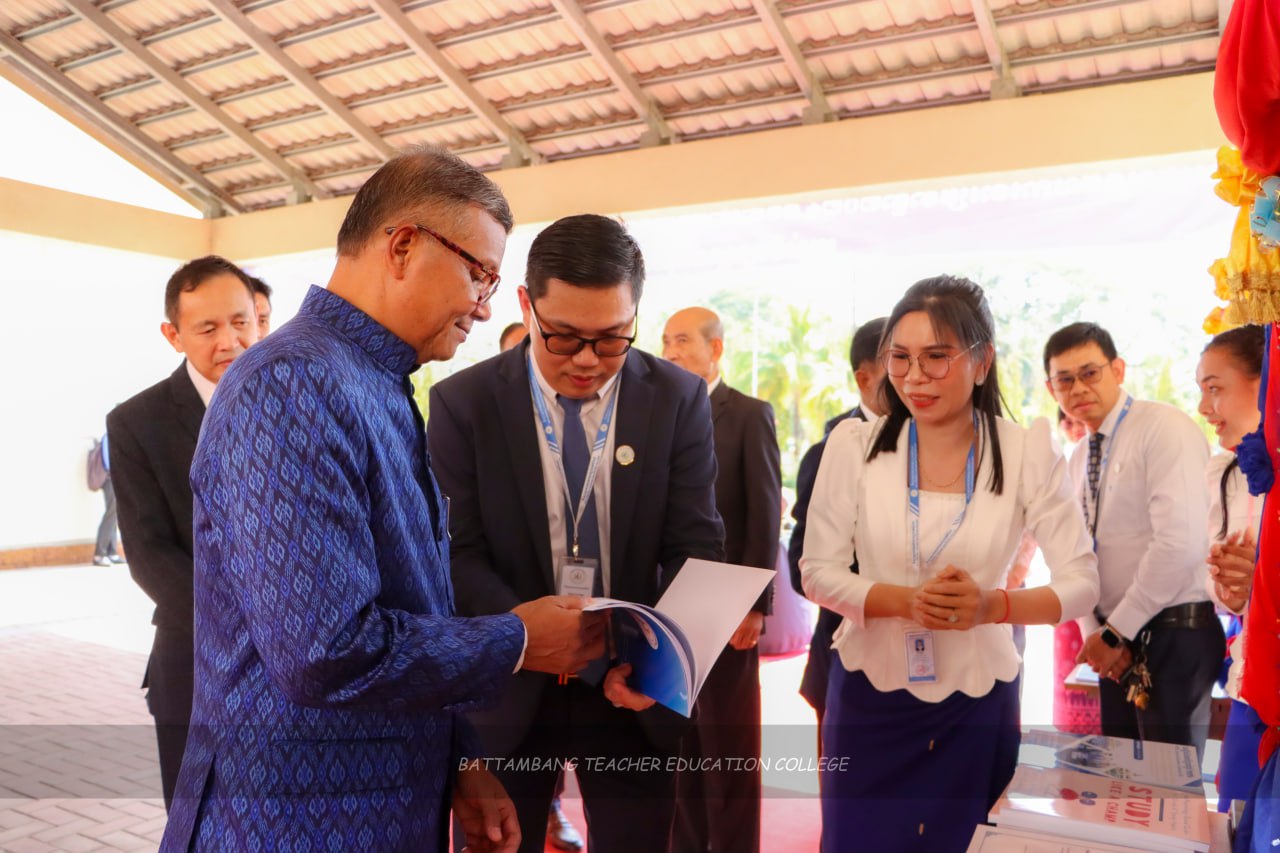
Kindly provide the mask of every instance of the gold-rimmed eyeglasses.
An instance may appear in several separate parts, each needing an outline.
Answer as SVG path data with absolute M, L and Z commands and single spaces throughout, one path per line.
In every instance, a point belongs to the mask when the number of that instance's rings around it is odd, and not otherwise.
M 1056 391 L 1065 393 L 1071 390 L 1077 380 L 1088 386 L 1096 385 L 1101 379 L 1103 371 L 1107 365 L 1092 363 L 1084 366 L 1074 373 L 1063 372 L 1053 375 L 1048 380 Z
M 967 354 L 980 344 L 976 343 L 956 353 L 950 353 L 940 350 L 927 350 L 914 357 L 904 350 L 888 350 L 883 357 L 886 371 L 892 378 L 902 378 L 908 375 L 913 361 L 918 365 L 922 374 L 930 379 L 941 380 L 948 375 L 953 361 Z

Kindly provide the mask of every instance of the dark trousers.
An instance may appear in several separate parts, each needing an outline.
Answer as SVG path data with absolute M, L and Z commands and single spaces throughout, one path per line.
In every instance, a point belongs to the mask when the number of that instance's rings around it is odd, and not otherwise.
M 567 685 L 548 685 L 528 735 L 512 754 L 489 764 L 515 804 L 522 835 L 519 853 L 542 853 L 545 845 L 548 812 L 564 760 L 573 760 L 587 820 L 588 847 L 594 853 L 623 853 L 667 850 L 674 809 L 674 775 L 668 760 L 673 758 L 655 747 L 641 727 L 634 711 L 614 708 L 599 688 L 574 679 Z
M 193 643 L 191 634 L 177 629 L 158 627 L 156 633 L 143 684 L 147 691 L 146 699 L 156 727 L 162 786 L 166 810 L 171 806 L 185 748 L 193 703 Z
M 1186 628 L 1150 627 L 1150 637 L 1146 651 L 1152 682 L 1147 710 L 1143 711 L 1126 701 L 1127 686 L 1108 679 L 1100 679 L 1100 699 L 1103 735 L 1138 739 L 1140 734 L 1146 740 L 1196 746 L 1198 756 L 1202 758 L 1209 725 L 1211 690 L 1221 667 L 1225 651 L 1225 638 L 1220 623 L 1214 620 L 1202 627 Z
M 117 554 L 117 509 L 116 498 L 111 480 L 107 478 L 102 490 L 105 503 L 105 510 L 97 531 L 94 557 L 108 557 Z
M 739 651 L 730 647 L 724 650 L 709 674 L 695 705 L 695 726 L 684 738 L 681 754 L 687 763 L 678 769 L 676 809 L 671 848 L 672 853 L 759 853 L 760 841 L 762 783 L 758 763 L 761 752 L 761 713 L 758 648 Z

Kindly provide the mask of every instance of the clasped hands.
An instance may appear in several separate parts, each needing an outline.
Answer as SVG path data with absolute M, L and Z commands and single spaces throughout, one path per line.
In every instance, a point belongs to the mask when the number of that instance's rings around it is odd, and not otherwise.
M 1256 544 L 1252 531 L 1248 529 L 1229 535 L 1223 542 L 1212 545 L 1208 556 L 1209 574 L 1214 584 L 1216 594 L 1222 604 L 1234 612 L 1240 613 L 1249 600 L 1256 561 Z
M 968 572 L 951 565 L 947 566 L 916 588 L 911 605 L 911 617 L 923 627 L 933 630 L 967 630 L 986 621 L 988 602 L 988 597 Z
M 547 596 L 519 605 L 512 610 L 524 623 L 528 638 L 522 669 L 553 674 L 576 674 L 605 653 L 608 618 L 607 612 L 586 612 L 582 609 L 590 600 L 580 596 Z M 656 703 L 653 699 L 628 687 L 626 681 L 632 670 L 630 663 L 610 668 L 602 684 L 605 696 L 617 707 L 638 711 L 647 709 Z

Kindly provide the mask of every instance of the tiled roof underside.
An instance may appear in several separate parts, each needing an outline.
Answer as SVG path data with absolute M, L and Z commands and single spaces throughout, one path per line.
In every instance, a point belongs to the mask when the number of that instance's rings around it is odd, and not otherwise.
M 69 104 L 221 211 L 243 211 L 351 193 L 397 148 L 419 142 L 438 142 L 485 169 L 825 120 L 840 120 L 894 111 L 1202 71 L 1214 67 L 1220 25 L 1218 0 L 593 0 L 47 0 L 9 0 L 0 7 L 0 60 Z

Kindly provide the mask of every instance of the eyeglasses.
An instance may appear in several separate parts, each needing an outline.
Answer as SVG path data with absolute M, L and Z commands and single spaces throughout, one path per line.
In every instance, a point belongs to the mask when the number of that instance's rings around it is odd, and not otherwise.
M 531 312 L 536 330 L 542 338 L 548 351 L 555 355 L 572 356 L 582 351 L 585 347 L 590 346 L 597 357 L 610 358 L 622 356 L 630 349 L 636 338 L 636 334 L 629 337 L 614 335 L 589 338 L 563 333 L 548 333 L 543 330 L 535 308 L 530 301 Z
M 500 276 L 498 272 L 488 267 L 464 249 L 435 231 L 421 224 L 414 223 L 414 227 L 434 238 L 444 247 L 457 255 L 474 269 L 474 281 L 480 286 L 476 300 L 478 305 L 482 305 L 489 301 L 496 291 L 500 282 Z M 390 226 L 384 229 L 387 235 L 392 234 L 398 226 Z
M 1095 385 L 1100 381 L 1105 364 L 1088 364 L 1075 373 L 1058 373 L 1048 379 L 1055 391 L 1065 393 L 1070 391 L 1078 379 L 1082 384 L 1090 386 Z
M 931 379 L 939 380 L 945 378 L 949 373 L 952 362 L 968 353 L 981 343 L 976 343 L 953 355 L 939 350 L 929 350 L 915 357 L 904 351 L 889 350 L 884 357 L 886 373 L 894 378 L 902 378 L 909 374 L 913 361 L 918 365 L 922 374 Z

